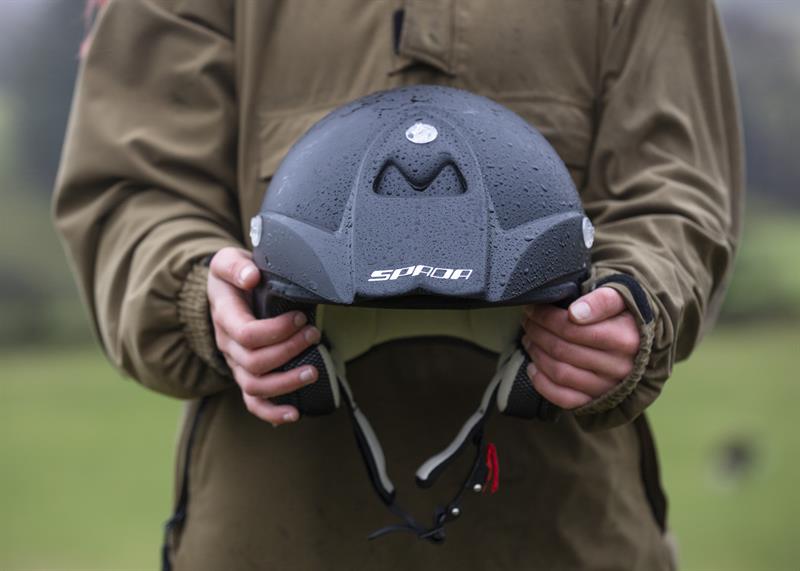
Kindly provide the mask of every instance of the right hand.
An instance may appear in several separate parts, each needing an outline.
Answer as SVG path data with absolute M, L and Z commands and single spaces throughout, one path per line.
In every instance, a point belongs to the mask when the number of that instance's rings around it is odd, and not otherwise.
M 272 318 L 258 320 L 253 316 L 248 300 L 249 292 L 259 284 L 260 274 L 247 250 L 229 247 L 219 251 L 211 260 L 207 291 L 217 346 L 224 356 L 242 393 L 245 405 L 251 414 L 275 426 L 296 421 L 300 415 L 293 406 L 274 404 L 267 399 L 293 392 L 317 380 L 318 372 L 315 367 L 307 365 L 284 372 L 276 370 L 320 341 L 320 333 L 315 327 L 307 325 L 307 317 L 301 312 L 291 312 Z

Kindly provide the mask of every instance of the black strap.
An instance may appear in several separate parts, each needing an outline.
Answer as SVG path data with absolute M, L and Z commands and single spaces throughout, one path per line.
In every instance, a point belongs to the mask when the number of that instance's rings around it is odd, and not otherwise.
M 411 532 L 419 538 L 435 544 L 442 544 L 446 538 L 444 526 L 459 517 L 461 513 L 461 502 L 466 491 L 473 490 L 476 484 L 484 485 L 487 471 L 484 461 L 488 447 L 484 444 L 484 432 L 481 427 L 473 441 L 476 451 L 472 466 L 467 476 L 454 497 L 444 506 L 438 506 L 435 510 L 431 526 L 427 528 L 419 524 L 409 513 L 394 502 L 387 504 L 391 512 L 405 521 L 405 523 L 386 526 L 379 529 L 368 536 L 369 541 L 392 533 L 401 532 Z
M 177 527 L 182 526 L 185 521 L 187 513 L 189 489 L 189 472 L 196 433 L 202 416 L 210 397 L 204 397 L 199 404 L 192 423 L 186 445 L 184 456 L 183 471 L 179 498 L 174 510 L 172 517 L 166 522 L 164 530 L 164 538 L 162 548 L 162 571 L 172 571 L 169 549 L 170 532 Z
M 427 527 L 421 524 L 407 511 L 396 502 L 395 490 L 387 491 L 381 483 L 373 450 L 368 444 L 368 440 L 355 416 L 358 409 L 346 384 L 342 383 L 343 387 L 342 394 L 345 400 L 360 453 L 374 490 L 390 512 L 399 518 L 403 522 L 380 528 L 367 537 L 371 540 L 396 532 L 411 532 L 419 538 L 440 545 L 445 539 L 444 526 L 459 517 L 461 512 L 460 504 L 465 492 L 474 489 L 475 484 L 483 485 L 486 475 L 486 467 L 484 461 L 487 450 L 484 440 L 484 426 L 495 405 L 496 389 L 492 392 L 491 399 L 484 414 L 470 433 L 469 440 L 475 447 L 476 452 L 472 466 L 464 481 L 452 499 L 444 507 L 440 506 L 436 508 L 431 526 Z M 448 464 L 450 459 L 464 449 L 462 445 L 444 464 Z
M 630 276 L 623 274 L 616 274 L 599 280 L 595 286 L 596 288 L 611 283 L 617 283 L 623 285 L 630 291 L 636 305 L 645 323 L 648 324 L 653 321 L 654 317 L 653 311 L 644 290 L 637 280 Z

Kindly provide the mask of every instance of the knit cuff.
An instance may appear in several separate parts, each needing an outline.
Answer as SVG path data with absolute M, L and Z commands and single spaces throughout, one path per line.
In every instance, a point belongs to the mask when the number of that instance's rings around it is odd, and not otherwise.
M 653 304 L 648 293 L 644 289 L 634 278 L 623 274 L 611 274 L 603 277 L 595 276 L 585 286 L 586 292 L 602 287 L 611 287 L 620 293 L 624 300 L 627 308 L 634 316 L 639 329 L 640 339 L 640 348 L 634 359 L 634 366 L 628 376 L 612 389 L 606 393 L 574 411 L 575 416 L 591 415 L 606 412 L 620 405 L 636 388 L 643 377 L 650 361 L 655 334 L 656 320 Z
M 203 264 L 196 264 L 188 274 L 178 295 L 178 317 L 191 350 L 216 371 L 225 376 L 231 376 L 231 372 L 223 357 L 216 346 L 214 329 L 210 316 L 210 312 L 207 294 L 207 287 L 209 268 Z

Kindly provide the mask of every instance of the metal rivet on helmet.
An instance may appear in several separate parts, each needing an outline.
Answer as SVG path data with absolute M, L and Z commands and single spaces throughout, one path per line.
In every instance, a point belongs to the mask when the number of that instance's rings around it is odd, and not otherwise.
M 417 122 L 408 128 L 405 133 L 406 139 L 415 144 L 424 144 L 429 143 L 437 139 L 438 135 L 438 130 L 432 125 L 421 122 Z
M 260 245 L 262 234 L 263 227 L 262 218 L 258 215 L 251 218 L 250 225 L 250 231 L 249 235 L 253 247 L 256 248 Z
M 587 249 L 591 249 L 594 243 L 595 237 L 595 229 L 592 223 L 588 217 L 584 217 L 582 225 L 582 232 L 584 244 Z

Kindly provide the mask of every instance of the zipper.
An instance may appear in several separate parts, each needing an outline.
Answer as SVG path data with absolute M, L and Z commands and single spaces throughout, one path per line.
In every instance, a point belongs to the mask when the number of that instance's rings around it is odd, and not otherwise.
M 162 559 L 162 571 L 172 571 L 172 563 L 170 557 L 171 540 L 173 536 L 173 532 L 182 527 L 185 521 L 187 514 L 189 495 L 189 475 L 194 442 L 200 421 L 210 397 L 206 395 L 199 403 L 193 417 L 183 452 L 182 472 L 179 496 L 172 515 L 164 526 L 164 538 L 161 551 Z

